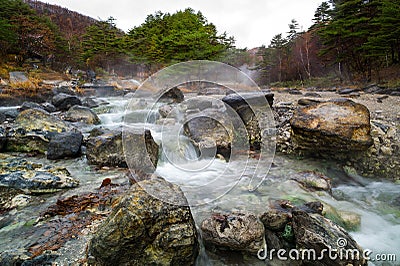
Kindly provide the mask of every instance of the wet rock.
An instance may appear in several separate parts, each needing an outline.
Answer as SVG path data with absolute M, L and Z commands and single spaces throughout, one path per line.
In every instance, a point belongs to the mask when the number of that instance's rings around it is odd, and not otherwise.
M 298 105 L 305 106 L 317 104 L 321 102 L 321 101 L 313 99 L 303 98 L 298 100 Z
M 44 154 L 47 150 L 48 144 L 53 134 L 66 131 L 70 129 L 64 122 L 46 112 L 47 111 L 36 109 L 28 109 L 19 114 L 12 129 L 7 132 L 6 151 L 29 152 L 38 152 Z
M 9 108 L 11 109 L 7 109 L 0 112 L 4 115 L 6 116 L 4 117 L 11 119 L 11 120 L 15 120 L 19 114 L 20 112 L 19 110 L 14 108 Z
M 1 112 L 0 115 L 0 124 L 3 124 L 6 120 L 7 118 L 5 114 Z
M 260 219 L 264 225 L 266 229 L 268 229 L 274 231 L 280 231 L 284 229 L 286 225 L 290 220 L 291 216 L 288 212 L 284 212 L 275 210 L 271 210 L 271 211 L 266 212 L 260 216 Z
M 185 130 L 185 134 L 194 142 L 195 146 L 199 148 L 200 152 L 206 157 L 213 157 L 218 154 L 222 155 L 225 159 L 229 159 L 231 150 L 231 144 L 233 140 L 233 128 L 223 126 L 224 121 L 219 121 L 217 112 L 215 116 L 207 117 L 195 117 L 187 122 L 184 126 Z M 209 115 L 216 111 L 213 110 L 207 113 Z
M 62 93 L 75 96 L 76 94 L 75 90 L 74 90 L 69 86 L 64 86 L 62 82 L 59 87 L 54 87 L 52 91 L 54 95 L 60 94 Z M 69 84 L 70 85 L 72 86 L 72 84 Z M 68 85 L 68 84 L 64 84 L 67 85 Z
M 47 158 L 51 160 L 66 158 L 71 158 L 78 157 L 80 154 L 83 137 L 82 133 L 69 131 L 70 132 L 64 132 L 55 134 L 51 139 L 48 146 L 47 153 Z
M 343 95 L 348 95 L 359 92 L 360 90 L 361 89 L 356 89 L 347 88 L 339 90 L 338 94 Z
M 370 133 L 371 130 L 369 110 L 364 106 L 349 100 L 339 99 L 308 106 L 296 110 L 293 115 L 290 121 L 292 132 L 292 139 L 297 148 L 303 150 L 331 152 L 335 154 L 340 153 L 347 153 L 350 151 L 363 151 L 369 148 L 373 142 Z
M 183 102 L 184 98 L 184 96 L 182 92 L 179 88 L 175 87 L 167 91 L 161 96 L 159 100 L 162 101 L 171 101 L 175 103 L 178 103 Z
M 322 216 L 315 214 L 310 215 L 302 211 L 296 211 L 292 213 L 293 217 L 293 227 L 296 244 L 296 249 L 313 249 L 317 254 L 321 254 L 322 250 L 330 251 L 334 254 L 336 254 L 336 259 L 332 256 L 325 255 L 319 262 L 323 265 L 341 265 L 345 266 L 350 264 L 353 265 L 367 265 L 367 261 L 362 257 L 363 251 L 354 239 L 342 228 Z M 353 249 L 359 252 L 360 258 L 354 258 L 343 256 L 340 259 L 340 253 L 349 250 L 353 250 Z
M 1 214 L 18 206 L 17 204 L 12 204 L 12 200 L 19 195 L 23 194 L 23 191 L 21 190 L 11 188 L 4 186 L 0 186 L 0 214 Z
M 65 115 L 64 119 L 67 121 L 76 122 L 80 122 L 88 124 L 100 124 L 101 122 L 97 114 L 87 107 L 76 105 L 69 109 Z
M 50 103 L 46 102 L 41 104 L 43 105 L 42 106 L 44 110 L 50 113 L 56 112 L 57 110 L 55 106 Z
M 48 193 L 55 192 L 61 189 L 72 188 L 78 186 L 79 182 L 71 177 L 67 169 L 59 167 L 55 167 L 48 165 L 44 166 L 41 164 L 34 163 L 23 159 L 5 154 L 0 154 L 0 185 L 12 188 L 24 190 L 34 193 Z
M 322 97 L 319 93 L 313 92 L 308 92 L 303 95 L 306 97 L 320 98 Z
M 52 251 L 48 251 L 36 257 L 32 258 L 32 254 L 22 248 L 17 250 L 8 250 L 1 253 L 0 258 L 0 265 L 8 265 L 12 266 L 16 265 L 27 266 L 37 266 L 35 265 L 48 266 L 53 265 L 55 259 L 59 256 L 56 252 Z
M 7 140 L 6 136 L 6 132 L 4 128 L 0 126 L 0 151 L 2 151 L 5 145 Z
M 226 96 L 221 100 L 231 107 L 236 110 L 240 108 L 241 107 L 256 104 L 258 105 L 267 102 L 272 108 L 274 98 L 274 94 L 270 92 L 264 92 L 260 93 L 241 93 L 240 95 L 235 93 Z
M 217 247 L 232 250 L 245 251 L 255 255 L 264 246 L 265 240 L 265 231 L 262 223 L 255 215 L 239 213 L 226 214 L 214 213 L 211 217 L 206 219 L 201 223 L 201 227 L 203 240 L 207 243 Z
M 247 132 L 240 135 L 248 136 L 249 145 L 251 150 L 260 150 L 261 146 L 262 140 L 259 123 L 253 110 L 256 106 L 261 107 L 267 103 L 272 107 L 274 97 L 273 93 L 269 92 L 264 92 L 260 93 L 256 93 L 238 94 L 234 93 L 226 96 L 221 100 L 235 110 L 240 117 L 244 124 Z
M 49 172 L 41 171 L 15 171 L 5 174 L 0 174 L 0 185 L 5 186 L 12 188 L 18 189 L 27 190 L 33 193 L 49 193 L 57 191 L 61 189 L 72 188 L 77 187 L 79 183 L 78 181 L 66 175 L 55 175 Z
M 153 177 L 149 180 L 142 181 L 138 184 L 134 184 L 131 190 L 123 197 L 110 215 L 100 226 L 90 242 L 88 250 L 88 258 L 100 265 L 193 265 L 198 253 L 198 242 L 195 224 L 183 193 L 179 187 L 157 177 Z M 158 197 L 162 199 L 169 198 L 180 205 L 172 205 L 153 197 L 145 191 L 158 191 Z
M 332 187 L 330 178 L 327 177 L 320 173 L 319 173 L 312 171 L 305 171 L 297 174 L 293 177 L 291 178 L 301 184 L 304 188 L 311 190 L 322 190 L 331 192 Z
M 141 170 L 146 171 L 155 167 L 156 167 L 158 160 L 158 146 L 154 141 L 149 130 L 141 131 L 132 131 L 128 134 L 126 132 L 125 147 L 123 145 L 122 133 L 120 130 L 106 131 L 102 134 L 88 139 L 86 156 L 90 164 L 102 166 L 122 167 L 133 166 L 141 166 Z M 127 161 L 124 154 L 124 150 L 129 156 Z
M 302 92 L 300 90 L 296 89 L 289 89 L 286 91 L 290 94 L 295 95 L 302 95 Z
M 158 110 L 158 111 L 162 118 L 166 118 L 171 112 L 174 108 L 173 106 L 169 105 L 165 105 L 161 106 Z
M 88 97 L 87 97 L 82 100 L 82 105 L 90 108 L 96 108 L 100 106 L 98 102 L 92 98 Z
M 24 102 L 18 110 L 21 112 L 28 109 L 39 109 L 43 110 L 44 108 L 40 104 L 33 102 Z
M 58 109 L 56 110 L 66 111 L 70 108 L 75 105 L 82 105 L 81 101 L 78 97 L 71 95 L 63 93 L 58 93 L 60 94 L 55 95 L 52 100 L 52 104 Z

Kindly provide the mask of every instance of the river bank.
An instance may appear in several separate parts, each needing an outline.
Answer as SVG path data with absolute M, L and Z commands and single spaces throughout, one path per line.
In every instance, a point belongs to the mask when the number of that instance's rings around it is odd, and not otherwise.
M 249 191 L 246 186 L 248 181 L 238 175 L 246 166 L 247 156 L 228 161 L 216 159 L 202 171 L 188 172 L 177 168 L 161 155 L 157 165 L 156 174 L 181 187 L 191 207 L 191 212 L 198 230 L 203 222 L 215 213 L 227 215 L 233 212 L 251 213 L 258 217 L 275 208 L 275 204 L 283 200 L 291 206 L 300 207 L 309 202 L 320 202 L 324 207 L 323 214 L 345 228 L 363 249 L 372 249 L 376 254 L 397 254 L 393 247 L 399 246 L 400 233 L 398 219 L 400 211 L 398 203 L 398 184 L 392 182 L 399 177 L 387 178 L 376 176 L 372 179 L 363 178 L 361 173 L 346 172 L 341 163 L 334 160 L 304 156 L 290 152 L 291 139 L 283 139 L 291 130 L 286 128 L 292 111 L 299 107 L 298 100 L 302 98 L 310 98 L 311 91 L 305 90 L 298 91 L 273 89 L 274 97 L 274 108 L 285 123 L 278 125 L 278 151 L 271 169 L 267 166 L 260 171 L 270 172 L 257 191 Z M 87 164 L 88 145 L 91 133 L 93 138 L 104 141 L 109 139 L 100 136 L 112 136 L 103 129 L 112 130 L 122 126 L 126 114 L 125 109 L 129 102 L 135 101 L 134 96 L 106 96 L 102 97 L 91 97 L 99 106 L 91 108 L 101 121 L 99 125 L 92 125 L 78 121 L 65 121 L 63 122 L 76 127 L 83 133 L 82 151 L 76 158 L 49 160 L 46 155 L 31 151 L 27 153 L 5 153 L 3 160 L 19 161 L 29 169 L 40 171 L 42 164 L 47 170 L 50 165 L 68 170 L 69 176 L 79 181 L 79 185 L 72 189 L 55 191 L 51 194 L 43 195 L 25 191 L 12 191 L 10 198 L 2 197 L 7 203 L 14 202 L 19 204 L 3 209 L 1 216 L 2 225 L 0 232 L 4 240 L 1 244 L 2 258 L 15 258 L 19 261 L 36 259 L 38 261 L 54 261 L 61 265 L 72 263 L 85 265 L 93 260 L 85 251 L 90 240 L 99 229 L 102 223 L 113 211 L 120 198 L 135 181 L 131 178 L 128 170 L 110 165 Z M 377 101 L 383 96 L 358 92 L 360 96 L 354 95 L 346 96 L 367 106 L 371 112 L 371 121 L 378 121 L 385 127 L 398 129 L 399 117 L 395 110 L 399 105 L 399 97 L 392 96 Z M 229 253 L 207 246 L 200 240 L 200 254 L 197 258 L 197 265 L 228 265 L 232 264 L 265 265 L 265 261 L 260 261 L 256 256 L 240 251 Z M 151 134 L 157 144 L 162 141 L 160 132 L 172 132 L 172 130 L 161 131 L 165 121 L 158 112 L 152 113 L 152 123 Z M 307 186 L 303 174 L 311 171 L 320 174 L 312 175 L 319 183 L 322 175 L 331 181 L 331 187 Z M 210 204 L 190 204 L 199 199 L 204 199 L 220 192 L 222 185 L 234 188 Z M 198 189 L 199 194 L 191 194 L 187 187 L 200 187 L 220 176 L 224 177 L 213 190 L 207 189 Z M 322 97 L 311 97 L 318 100 L 344 97 L 335 92 L 313 91 Z M 188 141 L 184 147 L 186 154 L 196 156 L 195 148 Z M 62 111 L 51 115 L 63 120 L 67 111 Z M 146 108 L 133 111 L 133 117 L 140 117 Z M 9 127 L 13 127 L 12 118 L 6 117 Z M 3 108 L 3 110 L 17 112 L 18 108 Z M 396 145 L 397 139 L 391 139 L 391 145 Z M 81 101 L 86 97 L 77 96 Z M 99 130 L 93 135 L 93 129 Z M 164 252 L 164 259 L 169 257 Z M 117 161 L 113 156 L 112 163 Z M 286 147 L 282 146 L 286 143 L 290 144 Z M 82 223 L 85 219 L 90 223 Z M 387 139 L 381 136 L 383 142 Z M 73 210 L 66 210 L 68 206 Z M 56 209 L 62 207 L 63 211 Z

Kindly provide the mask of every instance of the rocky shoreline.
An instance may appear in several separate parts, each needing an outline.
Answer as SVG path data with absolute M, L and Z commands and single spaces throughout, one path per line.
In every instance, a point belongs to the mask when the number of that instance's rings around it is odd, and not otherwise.
M 57 199 L 28 226 L 31 234 L 37 236 L 37 241 L 27 244 L 25 248 L 5 250 L 0 255 L 0 265 L 26 265 L 51 263 L 57 260 L 58 252 L 78 237 L 85 248 L 72 263 L 79 265 L 142 265 L 146 263 L 157 265 L 194 265 L 200 250 L 200 241 L 204 242 L 206 249 L 212 253 L 232 251 L 257 258 L 257 253 L 265 247 L 277 249 L 322 249 L 335 246 L 338 238 L 345 239 L 349 249 L 363 250 L 345 230 L 357 230 L 361 222 L 356 214 L 342 213 L 318 201 L 294 202 L 284 199 L 266 201 L 263 213 L 243 212 L 214 212 L 207 215 L 198 229 L 181 188 L 156 175 L 148 175 L 142 169 L 130 174 L 126 168 L 130 165 L 123 152 L 121 130 L 95 127 L 102 122 L 93 108 L 107 105 L 94 97 L 80 96 L 74 89 L 62 87 L 52 89 L 52 95 L 46 103 L 24 102 L 19 109 L 0 109 L 1 124 L 0 129 L 0 231 L 13 230 L 13 216 L 27 206 L 38 205 L 46 201 L 43 196 L 71 189 L 71 196 Z M 272 106 L 277 128 L 277 152 L 282 155 L 303 158 L 313 157 L 335 161 L 350 178 L 367 177 L 396 181 L 400 180 L 400 136 L 399 95 L 384 96 L 362 91 L 338 91 L 284 90 L 273 89 L 260 95 Z M 92 168 L 93 174 L 121 167 L 124 182 L 118 183 L 107 177 L 93 192 L 75 194 L 73 189 L 81 185 L 66 168 L 53 167 L 50 163 L 83 158 L 86 165 Z M 217 145 L 217 153 L 229 162 L 230 144 L 230 132 L 222 132 L 218 124 L 200 122 L 188 126 L 186 133 L 197 146 L 207 146 L 207 140 L 213 140 Z M 295 174 L 285 185 L 298 189 L 312 198 L 318 193 L 331 197 L 332 189 L 331 179 L 318 172 L 308 171 Z M 237 111 L 245 124 L 251 149 L 256 152 L 262 139 L 254 117 L 241 99 L 227 95 L 223 101 Z M 145 142 L 147 151 L 137 150 L 129 159 L 150 168 L 158 165 L 159 149 L 149 131 L 133 132 L 130 142 Z M 324 258 L 320 265 L 368 265 L 363 258 L 341 261 Z M 153 197 L 144 190 L 146 186 L 159 192 L 165 197 L 187 203 L 178 205 L 169 204 Z M 39 157 L 44 159 L 48 158 L 45 165 L 32 162 L 28 157 Z M 172 96 L 175 103 L 183 100 L 183 94 L 175 91 Z M 107 88 L 111 95 L 129 93 Z M 170 111 L 160 108 L 161 116 L 167 117 Z M 312 262 L 303 261 L 297 265 L 305 265 Z M 146 151 L 150 160 L 144 161 Z M 209 126 L 201 132 L 201 125 Z M 88 91 L 96 90 L 89 86 Z

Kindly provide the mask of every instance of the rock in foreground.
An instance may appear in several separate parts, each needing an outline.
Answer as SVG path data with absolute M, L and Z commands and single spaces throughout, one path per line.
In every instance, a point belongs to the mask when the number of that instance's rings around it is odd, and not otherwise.
M 296 110 L 290 122 L 292 130 L 292 140 L 299 149 L 305 150 L 331 152 L 333 153 L 353 151 L 360 151 L 367 150 L 372 144 L 370 118 L 369 110 L 365 106 L 346 99 L 342 100 L 340 99 L 307 106 Z
M 264 227 L 260 220 L 253 214 L 244 214 L 240 213 L 226 214 L 221 214 L 215 213 L 209 218 L 203 221 L 201 225 L 203 239 L 206 243 L 214 245 L 218 247 L 231 250 L 246 251 L 255 255 L 264 245 L 265 241 L 264 234 L 265 234 Z
M 181 202 L 183 206 L 187 204 L 184 194 L 178 186 L 169 183 L 161 178 L 153 176 L 150 180 L 142 181 L 134 185 L 120 201 L 106 221 L 101 225 L 90 242 L 88 252 L 88 258 L 99 265 L 193 265 L 198 253 L 198 242 L 195 224 L 189 207 L 169 204 L 149 195 L 144 188 L 159 191 L 160 197 L 174 199 L 174 202 Z

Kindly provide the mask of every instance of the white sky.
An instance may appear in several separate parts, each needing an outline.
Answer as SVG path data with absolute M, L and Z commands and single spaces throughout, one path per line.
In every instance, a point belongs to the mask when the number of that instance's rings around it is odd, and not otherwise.
M 196 11 L 201 11 L 208 21 L 216 25 L 219 33 L 227 32 L 228 36 L 234 36 L 237 48 L 253 48 L 263 45 L 268 45 L 273 36 L 280 33 L 286 33 L 288 30 L 288 25 L 293 18 L 297 20 L 305 31 L 311 26 L 314 13 L 317 8 L 322 2 L 322 0 L 252 0 L 248 1 L 242 0 L 129 0 L 41 0 L 44 2 L 55 4 L 92 17 L 97 19 L 99 18 L 104 20 L 111 16 L 115 18 L 117 26 L 124 31 L 128 30 L 143 23 L 147 15 L 152 14 L 157 11 L 173 13 L 178 10 L 183 10 L 188 7 L 192 8 Z

